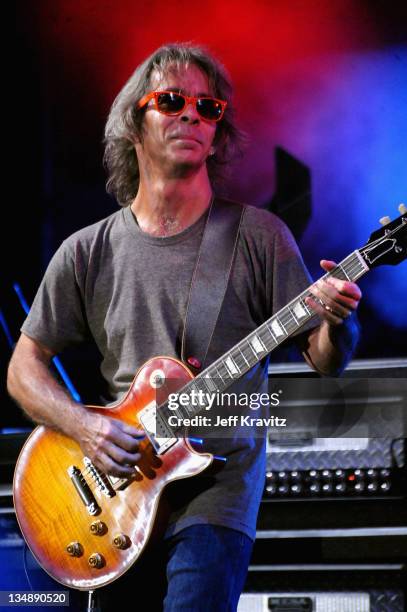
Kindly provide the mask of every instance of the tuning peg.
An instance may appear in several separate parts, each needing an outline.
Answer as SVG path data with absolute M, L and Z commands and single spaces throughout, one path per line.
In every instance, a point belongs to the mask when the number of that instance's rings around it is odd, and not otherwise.
M 390 217 L 389 216 L 385 216 L 381 218 L 380 217 L 379 221 L 382 226 L 384 226 L 390 223 L 391 221 Z
M 407 213 L 407 206 L 406 208 L 405 204 L 401 203 L 398 207 L 398 212 L 399 210 L 400 214 L 403 214 Z

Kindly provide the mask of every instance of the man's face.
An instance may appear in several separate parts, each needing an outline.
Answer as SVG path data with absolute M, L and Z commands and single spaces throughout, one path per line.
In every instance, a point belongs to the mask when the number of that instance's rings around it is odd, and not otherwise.
M 184 176 L 196 171 L 204 165 L 209 154 L 216 130 L 216 124 L 203 120 L 198 113 L 194 104 L 187 105 L 181 114 L 174 116 L 165 115 L 157 111 L 153 106 L 152 99 L 146 109 L 142 127 L 143 131 L 143 138 L 141 143 L 137 143 L 136 148 L 140 166 L 150 170 L 157 165 L 174 176 Z M 191 96 L 213 95 L 206 74 L 192 64 L 180 70 L 170 69 L 161 78 L 156 72 L 152 74 L 150 91 L 173 90 Z

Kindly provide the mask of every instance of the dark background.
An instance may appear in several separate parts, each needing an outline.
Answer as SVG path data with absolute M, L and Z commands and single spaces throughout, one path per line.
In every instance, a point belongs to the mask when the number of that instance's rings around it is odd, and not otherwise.
M 17 2 L 17 38 L 10 91 L 10 122 L 4 117 L 3 133 L 12 132 L 3 147 L 15 142 L 15 153 L 8 157 L 2 180 L 14 188 L 4 203 L 0 307 L 15 342 L 25 315 L 12 285 L 17 282 L 30 304 L 49 260 L 63 239 L 74 231 L 117 211 L 117 204 L 104 192 L 105 174 L 102 164 L 104 126 L 112 101 L 136 66 L 161 43 L 188 40 L 208 46 L 225 64 L 235 85 L 238 118 L 250 141 L 245 158 L 239 162 L 224 190 L 228 195 L 258 206 L 291 211 L 287 220 L 296 233 L 305 260 L 314 278 L 318 275 L 320 258 L 342 259 L 355 248 L 362 246 L 382 215 L 397 216 L 396 205 L 407 198 L 407 112 L 407 22 L 402 3 L 371 1 L 256 1 L 246 5 L 208 0 L 205 5 L 186 2 L 81 1 L 55 0 L 52 4 L 42 0 Z M 375 270 L 360 282 L 364 295 L 360 308 L 362 338 L 356 357 L 376 359 L 406 356 L 407 331 L 404 301 L 407 294 L 407 263 Z M 81 389 L 92 388 L 98 359 L 92 349 L 67 359 L 72 377 Z M 5 394 L 3 383 L 3 425 L 8 425 L 20 420 Z M 1 331 L 2 383 L 12 347 Z

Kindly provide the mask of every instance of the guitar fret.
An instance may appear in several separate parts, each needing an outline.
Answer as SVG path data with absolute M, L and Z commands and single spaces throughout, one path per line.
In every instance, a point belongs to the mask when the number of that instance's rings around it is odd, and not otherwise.
M 353 257 L 348 261 L 344 260 L 339 266 L 345 276 L 346 279 L 350 281 L 352 280 L 355 269 L 355 262 L 356 264 L 359 262 L 355 261 Z
M 198 390 L 198 392 L 201 392 L 206 393 L 207 389 L 206 385 L 203 379 L 203 377 L 197 377 L 194 379 L 194 383 L 196 383 L 196 386 Z
M 355 263 L 358 264 L 357 259 L 355 260 L 353 254 L 347 258 L 337 266 L 337 268 L 330 274 L 338 278 L 345 279 L 351 281 L 353 276 L 353 272 L 355 269 Z
M 283 325 L 284 329 L 289 325 L 290 319 L 289 311 L 288 311 L 286 307 L 283 311 L 281 311 L 278 317 L 278 321 Z
M 359 267 L 358 265 L 357 271 L 357 275 L 358 277 L 362 275 L 363 273 L 364 275 L 365 269 L 364 270 L 363 266 L 360 265 Z
M 354 277 L 355 269 L 356 268 L 348 266 L 346 269 L 346 274 L 344 270 L 344 272 L 343 276 L 339 278 L 345 279 L 351 282 Z
M 186 406 L 182 406 L 179 402 L 175 409 L 170 409 L 167 404 L 159 411 L 157 412 L 156 417 L 157 422 L 156 426 L 158 431 L 159 429 L 163 430 L 163 426 L 168 429 L 168 417 L 171 415 L 176 415 L 182 418 L 188 418 L 194 414 L 193 407 L 189 404 Z M 164 414 L 167 417 L 163 418 Z
M 343 260 L 340 265 L 353 265 L 358 262 L 357 258 L 353 253 Z
M 298 326 L 299 322 L 296 316 L 295 315 L 294 310 L 291 309 L 289 305 L 288 307 L 287 307 L 293 319 L 297 326 Z
M 356 281 L 360 276 L 364 274 L 364 269 L 360 266 L 359 262 L 355 262 L 353 266 L 350 268 L 348 268 L 349 274 L 351 278 L 352 282 Z
M 251 367 L 257 363 L 257 355 L 254 350 L 250 342 L 249 337 L 245 339 L 245 344 L 243 344 L 243 352 L 250 366 Z
M 259 354 L 266 352 L 266 347 L 256 333 L 251 338 L 250 343 L 252 347 L 255 352 L 256 356 Z
M 229 355 L 225 360 L 224 362 L 227 369 L 231 377 L 235 375 L 240 373 L 240 369 L 238 367 L 236 363 L 233 359 L 231 355 Z
M 188 391 L 192 391 L 196 393 L 199 391 L 199 387 L 197 384 L 197 380 L 196 378 L 188 384 Z
M 307 305 L 303 299 L 301 298 L 300 300 L 301 304 L 308 314 L 310 316 L 312 316 L 313 313 L 310 311 Z M 308 292 L 307 296 L 311 295 Z
M 278 345 L 278 341 L 272 330 L 269 325 L 267 320 L 266 325 L 266 326 L 274 341 L 276 345 Z
M 248 366 L 250 367 L 250 364 L 246 358 L 243 351 L 242 350 L 238 344 L 237 348 L 243 358 Z
M 248 341 L 248 345 L 250 349 L 251 350 L 253 355 L 255 358 L 255 362 L 257 362 L 257 354 L 250 341 Z
M 346 271 L 344 267 L 340 264 L 339 263 L 339 267 L 345 276 L 348 281 L 350 281 L 351 280 Z
M 249 368 L 251 367 L 249 362 L 246 358 L 243 351 L 241 349 L 239 345 L 238 344 L 237 348 L 241 354 L 244 360 Z
M 232 377 L 230 376 L 226 366 L 225 365 L 222 357 L 222 359 L 217 367 L 217 370 L 222 380 L 223 384 L 225 384 L 225 379 L 232 379 Z M 220 369 L 221 368 L 222 373 L 221 375 L 219 369 Z
M 273 349 L 274 340 L 272 344 L 270 341 L 270 336 L 268 328 L 264 324 L 259 328 L 258 329 L 258 336 L 265 347 L 267 352 L 271 352 L 269 351 Z
M 287 334 L 288 333 L 292 333 L 297 327 L 296 321 L 289 307 L 286 307 L 285 311 L 284 311 L 280 317 L 280 322 L 282 322 L 284 328 Z
M 351 275 L 352 281 L 356 280 L 365 273 L 369 269 L 367 265 L 358 251 L 353 252 L 347 259 L 349 259 L 352 267 L 354 271 Z
M 283 331 L 280 326 L 280 322 L 276 316 L 275 319 L 272 321 L 271 326 L 277 337 L 284 335 L 285 330 Z M 283 326 L 282 326 L 283 328 L 285 327 Z
M 238 346 L 239 349 L 244 356 L 245 359 L 250 367 L 251 367 L 252 363 L 253 354 L 252 350 L 249 345 L 248 339 L 246 338 L 240 342 Z
M 299 320 L 304 317 L 307 316 L 307 311 L 303 308 L 302 301 L 300 298 L 295 304 L 294 307 L 294 311 L 296 314 L 298 320 Z
M 216 382 L 215 384 L 214 380 L 210 374 L 211 373 L 209 373 L 202 377 L 207 387 L 209 392 L 212 392 L 217 389 Z
M 328 279 L 331 277 L 336 278 L 342 280 L 347 278 L 347 277 L 339 267 L 338 265 L 338 268 L 327 274 L 322 278 L 324 279 Z
M 235 347 L 235 348 L 231 353 L 234 361 L 236 365 L 240 372 L 244 372 L 246 367 L 246 362 L 244 358 L 242 357 L 241 352 L 238 348 L 239 347 Z
M 189 388 L 193 389 L 195 393 L 198 393 L 200 390 L 199 380 L 198 378 L 194 378 L 189 384 Z
M 206 381 L 204 376 L 199 376 L 201 377 L 197 377 L 194 379 L 195 381 L 199 380 L 201 385 L 201 388 L 204 392 L 205 393 L 209 391 L 210 391 L 207 381 Z
M 352 278 L 354 278 L 358 273 L 361 269 L 360 263 L 358 261 L 354 261 L 351 266 L 348 267 L 349 272 Z
M 224 384 L 224 379 L 221 374 L 220 375 L 219 369 L 216 364 L 215 367 L 217 373 L 223 384 Z

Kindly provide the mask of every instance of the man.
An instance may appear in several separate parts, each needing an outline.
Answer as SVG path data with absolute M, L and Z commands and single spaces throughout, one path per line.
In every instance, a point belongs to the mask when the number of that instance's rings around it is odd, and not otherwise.
M 110 388 L 109 402 L 117 401 L 128 389 L 136 371 L 146 360 L 158 354 L 180 357 L 180 346 L 189 289 L 217 174 L 240 140 L 234 123 L 230 84 L 221 65 L 200 48 L 184 45 L 168 45 L 157 50 L 133 74 L 114 102 L 106 127 L 106 161 L 109 172 L 108 186 L 123 209 L 107 218 L 74 234 L 61 245 L 48 267 L 10 363 L 8 383 L 10 393 L 33 420 L 56 429 L 73 438 L 98 468 L 114 476 L 129 477 L 139 459 L 138 443 L 144 432 L 124 423 L 90 411 L 74 402 L 52 377 L 48 368 L 51 357 L 70 345 L 82 342 L 91 333 L 103 355 L 102 372 Z M 219 475 L 180 485 L 167 532 L 159 550 L 134 567 L 140 585 L 142 572 L 152 571 L 157 586 L 149 592 L 151 610 L 160 609 L 164 598 L 164 610 L 217 611 L 235 610 L 248 567 L 265 473 L 265 439 L 240 437 L 238 433 L 226 440 L 209 439 L 205 450 L 224 455 L 228 461 Z M 232 272 L 208 355 L 208 365 L 307 287 L 310 281 L 294 241 L 284 224 L 270 213 L 248 206 L 244 213 Z M 321 374 L 340 374 L 351 355 L 357 338 L 357 326 L 353 316 L 361 296 L 356 284 L 333 279 L 315 284 L 307 303 L 321 318 L 306 325 L 297 339 L 307 361 Z M 252 390 L 266 389 L 267 367 L 258 368 L 242 383 Z M 166 577 L 158 588 L 159 558 Z M 335 263 L 322 260 L 323 270 L 331 270 Z

